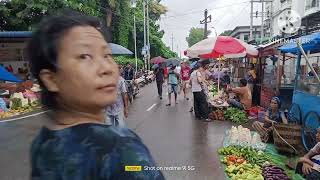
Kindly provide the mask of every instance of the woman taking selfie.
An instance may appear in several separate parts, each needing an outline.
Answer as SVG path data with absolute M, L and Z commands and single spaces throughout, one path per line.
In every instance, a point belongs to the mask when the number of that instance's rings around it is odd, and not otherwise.
M 31 164 L 32 168 L 31 179 L 38 180 L 90 180 L 125 179 L 165 179 L 160 171 L 125 172 L 125 166 L 155 166 L 155 163 L 148 149 L 137 135 L 129 129 L 117 128 L 104 124 L 105 116 L 104 107 L 115 103 L 117 95 L 117 84 L 119 73 L 117 66 L 112 57 L 110 48 L 101 32 L 100 22 L 95 18 L 72 12 L 68 12 L 61 15 L 50 17 L 42 22 L 33 36 L 28 46 L 28 52 L 33 76 L 38 79 L 42 88 L 42 104 L 51 110 L 49 116 L 51 121 L 46 124 L 34 140 L 31 150 Z

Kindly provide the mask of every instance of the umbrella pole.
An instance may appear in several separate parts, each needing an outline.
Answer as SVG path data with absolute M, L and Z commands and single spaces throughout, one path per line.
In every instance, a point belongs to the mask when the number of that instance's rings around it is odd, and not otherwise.
M 220 60 L 221 56 L 219 54 L 219 58 L 218 69 L 218 95 L 220 92 L 220 68 L 221 64 L 220 66 L 221 63 L 220 62 L 221 58 Z

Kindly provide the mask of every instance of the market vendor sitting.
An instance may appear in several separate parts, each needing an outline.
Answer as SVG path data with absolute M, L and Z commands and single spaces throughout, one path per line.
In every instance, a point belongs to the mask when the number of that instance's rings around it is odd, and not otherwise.
M 235 99 L 229 99 L 228 102 L 231 105 L 240 109 L 246 110 L 247 109 L 251 108 L 252 104 L 252 96 L 250 90 L 247 86 L 247 80 L 243 79 L 241 79 L 240 82 L 240 87 L 234 88 L 229 88 L 228 91 L 231 92 L 235 93 L 239 99 L 239 101 Z
M 254 122 L 252 126 L 260 135 L 263 142 L 267 142 L 273 129 L 272 126 L 275 123 L 281 123 L 288 124 L 288 121 L 286 117 L 285 116 L 284 112 L 280 111 L 281 106 L 281 102 L 279 98 L 277 97 L 273 97 L 270 103 L 270 107 L 269 108 L 265 114 L 264 120 L 263 122 L 257 121 Z
M 311 180 L 320 179 L 320 128 L 317 129 L 316 139 L 318 143 L 305 155 L 299 159 L 299 162 L 297 166 L 296 171 L 297 173 L 305 175 L 307 180 Z

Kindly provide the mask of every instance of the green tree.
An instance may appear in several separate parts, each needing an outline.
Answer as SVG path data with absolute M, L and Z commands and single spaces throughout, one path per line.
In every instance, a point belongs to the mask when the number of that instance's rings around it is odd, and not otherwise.
M 143 7 L 143 0 L 137 0 L 137 8 L 134 9 L 130 7 L 130 0 L 123 0 L 121 1 L 117 1 L 115 10 L 113 18 L 112 32 L 113 36 L 112 41 L 116 43 L 124 46 L 129 48 L 130 50 L 134 51 L 133 21 L 133 14 L 137 15 L 136 16 L 137 40 L 138 57 L 142 57 L 141 50 L 144 44 L 144 38 Z M 159 0 L 149 0 L 150 32 L 150 43 L 151 49 L 150 53 L 151 57 L 161 56 L 169 58 L 178 56 L 173 52 L 164 44 L 162 40 L 165 32 L 162 30 L 160 30 L 160 26 L 155 22 L 160 19 L 160 16 L 168 11 L 165 6 L 161 5 Z
M 142 58 L 141 51 L 143 44 L 143 10 L 142 6 L 143 0 L 137 0 L 137 8 L 134 9 L 130 7 L 130 0 L 10 0 L 8 1 L 0 1 L 0 31 L 23 31 L 32 30 L 34 26 L 38 24 L 43 17 L 57 12 L 58 11 L 63 8 L 69 8 L 86 13 L 86 14 L 102 18 L 106 27 L 106 33 L 108 38 L 108 42 L 113 42 L 121 45 L 133 51 L 134 51 L 133 22 L 133 15 L 135 12 L 137 19 L 137 40 L 138 56 Z M 160 4 L 160 0 L 149 0 L 150 30 L 151 57 L 160 55 L 169 58 L 177 55 L 169 49 L 161 40 L 165 32 L 161 30 L 159 26 L 156 22 L 160 17 L 163 14 L 167 12 L 167 8 Z
M 230 36 L 230 35 L 232 31 L 233 30 L 228 30 L 224 31 L 224 32 L 219 35 L 221 36 Z
M 203 40 L 204 34 L 204 28 L 193 28 L 195 27 L 191 28 L 189 32 L 189 36 L 186 39 L 187 43 L 188 41 L 188 46 L 190 47 L 202 40 Z M 208 36 L 211 32 L 212 31 L 208 31 Z
M 89 15 L 97 16 L 101 16 L 101 13 L 98 7 L 98 4 L 96 0 L 40 0 L 13 0 L 9 1 L 0 2 L 0 13 L 1 17 L 0 19 L 1 23 L 0 30 L 5 30 L 9 31 L 13 30 L 18 31 L 22 31 L 31 30 L 35 25 L 39 23 L 44 16 L 55 13 L 61 9 L 66 8 L 74 9 L 75 10 L 80 11 Z

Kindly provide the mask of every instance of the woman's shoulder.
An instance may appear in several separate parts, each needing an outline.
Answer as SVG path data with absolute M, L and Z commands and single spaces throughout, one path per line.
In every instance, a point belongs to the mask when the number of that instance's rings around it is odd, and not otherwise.
M 54 149 L 58 151 L 64 151 L 75 148 L 75 150 L 86 149 L 93 146 L 104 149 L 109 149 L 113 148 L 117 144 L 124 139 L 130 139 L 139 142 L 140 138 L 132 131 L 128 129 L 124 128 L 114 128 L 116 127 L 100 124 L 83 124 L 79 125 L 65 129 L 56 131 L 43 127 L 38 134 L 34 140 L 32 146 L 32 151 L 41 149 L 43 151 Z
M 33 142 L 31 153 L 33 174 L 36 174 L 41 171 L 45 171 L 49 170 L 61 175 L 58 169 L 63 169 L 64 166 L 68 166 L 68 168 L 75 168 L 75 171 L 79 174 L 87 171 L 92 168 L 105 172 L 104 176 L 118 172 L 118 177 L 128 175 L 121 171 L 125 165 L 155 166 L 155 163 L 147 147 L 142 142 L 140 138 L 131 130 L 124 128 L 117 128 L 105 125 L 96 125 L 88 124 L 70 128 L 60 131 L 52 131 L 46 128 L 43 128 Z M 162 177 L 161 171 L 152 173 L 144 174 L 144 176 L 151 177 Z M 143 178 L 146 179 L 155 179 L 153 178 Z

